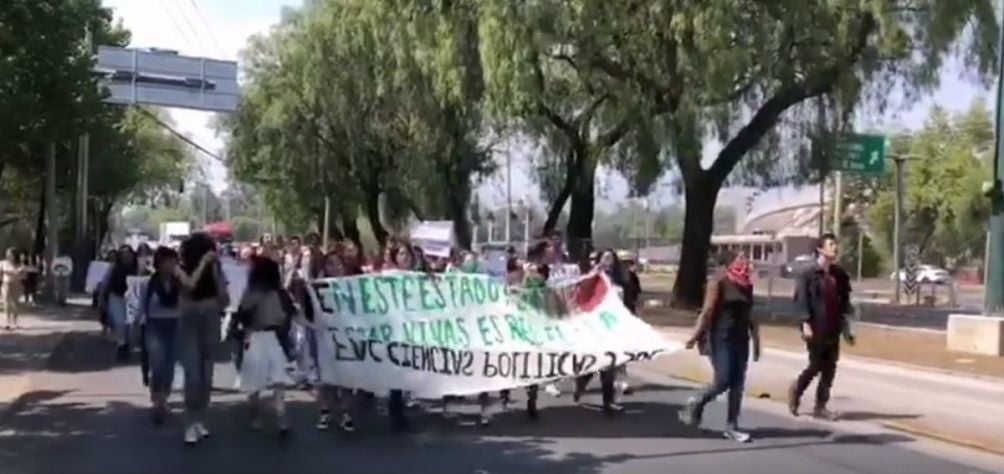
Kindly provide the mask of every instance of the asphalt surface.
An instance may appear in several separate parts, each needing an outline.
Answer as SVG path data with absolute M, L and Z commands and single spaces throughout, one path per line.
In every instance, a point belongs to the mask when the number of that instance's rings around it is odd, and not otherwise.
M 32 391 L 0 427 L 0 473 L 242 473 L 309 472 L 448 473 L 640 473 L 797 473 L 940 474 L 984 472 L 909 449 L 913 438 L 896 434 L 861 435 L 821 428 L 816 424 L 754 410 L 746 411 L 743 423 L 758 439 L 748 446 L 721 439 L 717 432 L 688 429 L 677 422 L 675 413 L 693 390 L 683 382 L 636 384 L 637 392 L 624 400 L 626 415 L 607 419 L 595 406 L 573 406 L 568 395 L 556 398 L 542 394 L 541 420 L 531 424 L 521 409 L 522 391 L 516 391 L 517 404 L 510 412 L 498 414 L 489 428 L 472 427 L 474 406 L 463 406 L 460 419 L 445 419 L 435 407 L 413 412 L 417 433 L 402 435 L 388 431 L 384 417 L 374 410 L 361 420 L 357 434 L 319 433 L 313 426 L 317 409 L 307 396 L 296 394 L 289 407 L 294 434 L 284 445 L 270 432 L 254 433 L 247 428 L 247 409 L 239 393 L 216 393 L 209 421 L 212 437 L 195 448 L 183 447 L 178 416 L 161 428 L 153 428 L 148 421 L 146 397 L 136 368 L 111 365 L 112 348 L 96 334 L 78 333 L 71 335 L 51 357 L 48 371 L 35 379 Z M 705 425 L 712 430 L 724 426 L 722 403 L 713 403 L 707 411 Z M 232 386 L 230 364 L 220 364 L 216 386 Z M 586 402 L 597 402 L 596 393 L 586 396 Z

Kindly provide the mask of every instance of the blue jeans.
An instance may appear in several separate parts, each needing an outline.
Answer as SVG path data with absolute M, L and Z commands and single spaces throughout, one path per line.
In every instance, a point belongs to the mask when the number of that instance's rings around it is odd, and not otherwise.
M 152 398 L 166 399 L 170 393 L 172 389 L 177 359 L 177 348 L 178 320 L 173 318 L 151 318 L 146 321 L 145 328 L 145 340 L 150 376 L 150 390 Z
M 735 427 L 738 423 L 748 363 L 750 347 L 748 338 L 729 337 L 731 335 L 711 334 L 711 344 L 709 357 L 714 371 L 713 381 L 702 389 L 695 398 L 694 413 L 697 417 L 701 415 L 706 404 L 728 390 L 727 411 L 727 422 L 730 427 Z
M 117 343 L 121 346 L 127 344 L 128 340 L 127 315 L 126 302 L 123 296 L 113 294 L 109 294 L 106 307 L 109 325 L 111 327 Z
M 184 406 L 190 419 L 199 421 L 210 403 L 216 354 L 221 345 L 221 309 L 216 301 L 204 300 L 192 302 L 182 300 L 180 308 L 180 317 L 177 336 L 179 356 L 184 372 Z

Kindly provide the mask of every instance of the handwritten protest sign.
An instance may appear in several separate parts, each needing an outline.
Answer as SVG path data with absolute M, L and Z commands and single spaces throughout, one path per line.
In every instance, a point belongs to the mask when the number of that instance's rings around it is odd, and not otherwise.
M 372 275 L 314 281 L 313 304 L 332 341 L 330 354 L 319 355 L 333 360 L 333 369 L 324 381 L 339 386 L 379 392 L 394 389 L 408 390 L 425 399 L 451 395 L 467 395 L 555 381 L 679 350 L 680 346 L 663 338 L 652 328 L 631 314 L 615 295 L 607 278 L 598 274 L 554 285 L 507 290 L 499 279 L 485 275 L 454 273 L 432 276 L 411 272 L 395 272 Z
M 452 221 L 427 221 L 416 224 L 411 230 L 410 235 L 411 243 L 420 247 L 426 255 L 441 257 L 449 257 L 451 249 L 454 245 L 455 240 Z

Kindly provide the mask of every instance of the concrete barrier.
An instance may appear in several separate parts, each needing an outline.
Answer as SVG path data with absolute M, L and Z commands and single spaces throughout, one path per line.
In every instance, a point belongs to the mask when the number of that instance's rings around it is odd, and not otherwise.
M 977 315 L 954 314 L 949 316 L 947 331 L 947 346 L 949 351 L 995 356 L 999 357 L 1004 356 L 1004 318 Z

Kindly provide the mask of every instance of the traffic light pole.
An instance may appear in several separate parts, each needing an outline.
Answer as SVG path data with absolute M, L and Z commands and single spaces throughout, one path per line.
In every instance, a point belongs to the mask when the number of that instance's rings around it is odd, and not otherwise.
M 1001 35 L 999 49 L 996 119 L 995 152 L 993 164 L 993 180 L 984 190 L 991 200 L 991 215 L 989 223 L 989 241 L 985 272 L 985 291 L 984 314 L 988 316 L 1004 316 L 1004 165 L 1002 155 L 1004 151 L 1004 141 L 1001 136 L 1004 131 L 1004 61 L 1004 36 Z

